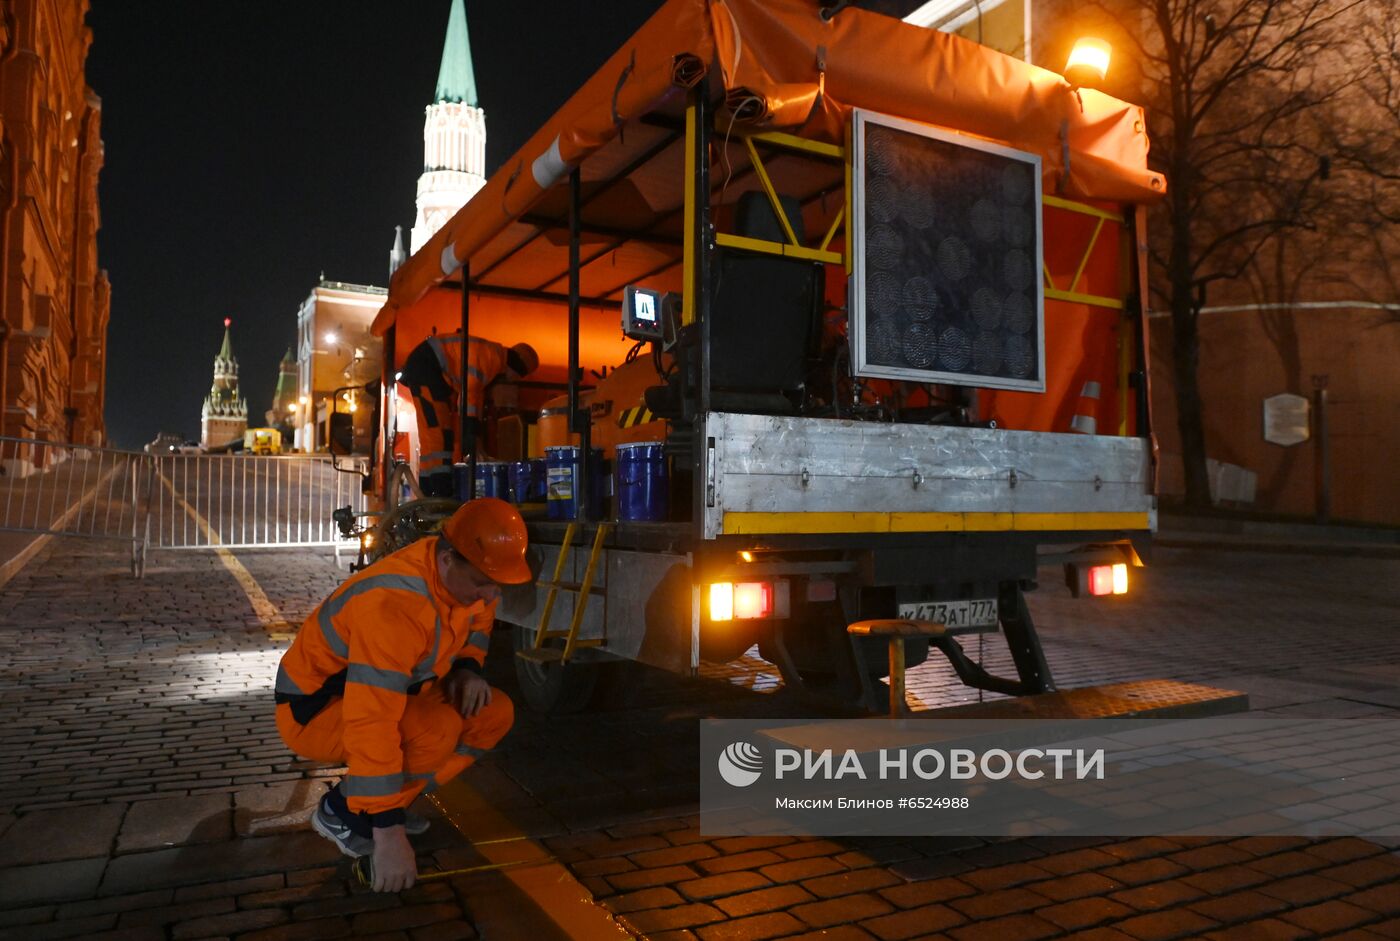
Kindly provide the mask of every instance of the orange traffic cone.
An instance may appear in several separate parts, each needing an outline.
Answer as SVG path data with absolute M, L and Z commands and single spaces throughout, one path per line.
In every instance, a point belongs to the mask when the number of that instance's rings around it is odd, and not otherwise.
M 1084 383 L 1074 415 L 1071 420 L 1069 430 L 1074 433 L 1091 434 L 1097 434 L 1097 423 L 1096 419 L 1101 389 L 1100 383 L 1096 381 L 1088 381 Z

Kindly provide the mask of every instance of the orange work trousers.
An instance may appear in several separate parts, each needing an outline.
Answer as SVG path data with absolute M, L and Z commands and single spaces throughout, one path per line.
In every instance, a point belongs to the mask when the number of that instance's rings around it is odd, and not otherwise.
M 453 779 L 496 745 L 512 727 L 514 716 L 513 703 L 503 691 L 491 687 L 491 702 L 472 717 L 463 717 L 433 689 L 410 697 L 399 725 L 405 759 L 404 783 L 397 806 L 406 807 L 421 793 L 429 792 Z M 310 760 L 338 764 L 346 764 L 347 758 L 343 742 L 342 698 L 336 697 L 304 727 L 292 717 L 290 704 L 277 705 L 276 719 L 279 732 L 286 745 L 299 756 Z

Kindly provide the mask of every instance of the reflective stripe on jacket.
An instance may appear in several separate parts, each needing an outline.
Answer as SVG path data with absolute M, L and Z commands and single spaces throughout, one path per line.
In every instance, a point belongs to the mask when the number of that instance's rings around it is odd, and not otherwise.
M 460 606 L 451 601 L 437 573 L 435 554 L 437 538 L 426 538 L 394 553 L 351 577 L 308 617 L 279 666 L 276 683 L 277 701 L 291 703 L 294 717 L 303 725 L 336 695 L 343 695 L 343 740 L 349 772 L 342 786 L 351 810 L 375 813 L 395 808 L 405 773 L 400 723 L 409 695 L 419 694 L 464 658 L 478 669 L 484 663 L 494 618 L 495 602 Z

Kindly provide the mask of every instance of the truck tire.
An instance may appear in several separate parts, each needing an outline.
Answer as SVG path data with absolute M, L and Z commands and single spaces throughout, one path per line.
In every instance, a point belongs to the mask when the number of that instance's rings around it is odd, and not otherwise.
M 531 709 L 541 714 L 558 715 L 577 713 L 588 707 L 593 698 L 599 677 L 598 664 L 574 663 L 563 665 L 556 663 L 543 664 L 523 659 L 517 656 L 514 660 L 517 680 L 522 696 Z M 519 651 L 533 645 L 534 632 L 513 625 L 512 634 L 514 651 Z

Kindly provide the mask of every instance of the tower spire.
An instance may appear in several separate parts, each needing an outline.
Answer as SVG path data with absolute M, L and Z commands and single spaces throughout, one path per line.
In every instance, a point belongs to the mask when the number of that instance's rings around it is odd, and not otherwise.
M 478 107 L 477 95 L 464 0 L 453 0 L 437 84 L 435 102 L 463 102 L 472 107 Z

